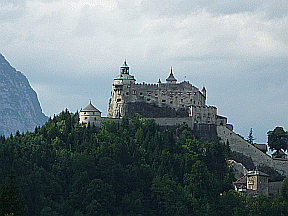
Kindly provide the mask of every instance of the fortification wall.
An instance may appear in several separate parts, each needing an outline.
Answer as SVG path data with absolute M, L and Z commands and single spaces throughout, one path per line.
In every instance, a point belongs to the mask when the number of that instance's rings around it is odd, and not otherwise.
M 187 124 L 192 130 L 194 125 L 193 122 L 195 121 L 192 121 L 192 117 L 181 117 L 179 118 L 176 117 L 172 118 L 149 118 L 152 119 L 156 122 L 155 123 L 161 126 L 174 126 L 186 124 Z
M 246 141 L 241 137 L 232 131 L 228 129 L 224 126 L 217 126 L 217 133 L 223 142 L 227 143 L 228 140 L 229 142 L 231 151 L 241 153 L 246 156 L 251 158 L 255 166 L 268 166 L 274 169 L 278 172 L 283 175 L 288 176 L 288 161 L 284 161 L 274 160 L 269 156 L 258 149 Z

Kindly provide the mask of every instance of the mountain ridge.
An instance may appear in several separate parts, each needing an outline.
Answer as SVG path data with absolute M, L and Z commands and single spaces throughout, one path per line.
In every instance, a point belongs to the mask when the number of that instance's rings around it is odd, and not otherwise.
M 8 135 L 17 131 L 24 132 L 29 131 L 33 131 L 37 125 L 38 126 L 42 125 L 49 119 L 42 111 L 36 92 L 32 88 L 26 76 L 22 72 L 18 71 L 6 60 L 4 56 L 0 52 L 0 135 L 8 136 Z

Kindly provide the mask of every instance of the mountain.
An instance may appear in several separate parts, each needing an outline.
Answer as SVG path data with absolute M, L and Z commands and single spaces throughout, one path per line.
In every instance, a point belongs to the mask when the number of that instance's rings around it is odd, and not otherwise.
M 37 95 L 30 85 L 27 78 L 20 72 L 15 70 L 5 58 L 1 53 L 0 55 L 0 135 L 4 135 L 7 136 L 14 133 L 18 130 L 21 132 L 32 131 L 35 129 L 35 126 L 39 126 L 44 124 L 48 119 L 43 113 L 38 100 Z

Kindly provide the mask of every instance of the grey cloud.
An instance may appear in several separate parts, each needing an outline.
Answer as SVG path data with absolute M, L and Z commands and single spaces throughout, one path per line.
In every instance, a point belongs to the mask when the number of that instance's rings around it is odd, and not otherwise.
M 208 12 L 219 14 L 230 14 L 247 12 L 264 11 L 269 18 L 281 17 L 288 14 L 288 3 L 284 0 L 280 1 L 276 1 L 268 0 L 264 1 L 256 0 L 257 1 L 245 0 L 240 1 L 238 0 L 225 0 L 221 1 L 217 0 L 206 0 L 184 1 L 164 1 L 144 0 L 141 5 L 143 13 L 147 13 L 151 15 L 160 16 L 173 16 L 181 14 L 190 14 L 199 11 L 204 10 Z
M 11 21 L 21 18 L 25 13 L 27 8 L 26 5 L 26 1 L 22 0 L 2 0 L 0 3 L 0 22 Z

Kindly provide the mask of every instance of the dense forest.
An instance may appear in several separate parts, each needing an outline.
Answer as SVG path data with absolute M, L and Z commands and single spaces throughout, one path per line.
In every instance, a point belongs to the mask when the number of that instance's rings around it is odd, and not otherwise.
M 19 133 L 8 138 L 0 136 L 0 182 L 1 186 L 0 197 L 0 215 L 65 216 L 106 216 L 111 215 L 124 216 L 145 215 L 149 216 L 182 215 L 188 216 L 207 215 L 288 215 L 288 183 L 284 179 L 284 185 L 280 194 L 273 197 L 262 196 L 245 198 L 233 190 L 233 174 L 226 163 L 231 154 L 228 146 L 217 141 L 212 143 L 201 143 L 194 138 L 193 134 L 187 126 L 172 128 L 159 127 L 151 120 L 147 120 L 136 114 L 130 121 L 124 119 L 122 124 L 107 121 L 103 123 L 101 129 L 92 126 L 84 127 L 78 124 L 78 113 L 73 114 L 66 110 L 48 121 L 44 126 L 35 128 L 35 132 Z

